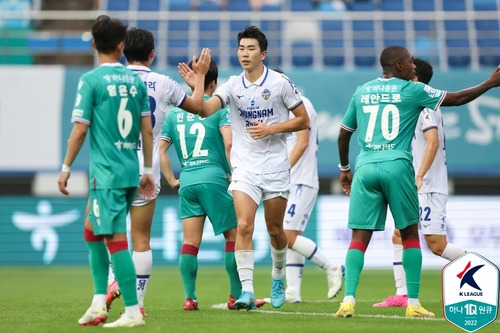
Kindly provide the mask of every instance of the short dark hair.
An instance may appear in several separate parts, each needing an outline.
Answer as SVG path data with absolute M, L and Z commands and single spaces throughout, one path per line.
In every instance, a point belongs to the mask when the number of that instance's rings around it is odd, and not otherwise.
M 217 83 L 218 75 L 218 68 L 214 60 L 212 58 L 208 70 L 205 76 L 204 86 L 204 90 L 206 90 L 211 82 L 214 81 Z M 188 65 L 192 70 L 192 59 L 188 64 Z
M 264 33 L 256 26 L 252 26 L 248 25 L 250 26 L 246 26 L 244 30 L 238 33 L 237 39 L 238 41 L 238 46 L 240 43 L 241 39 L 246 38 L 256 39 L 258 41 L 259 45 L 261 51 L 267 51 L 268 43 L 267 39 Z
M 429 83 L 433 75 L 433 69 L 431 65 L 426 61 L 420 58 L 414 58 L 413 61 L 416 67 L 415 69 L 415 73 L 418 79 L 418 81 L 427 84 Z
M 409 53 L 408 51 L 405 47 L 399 46 L 390 46 L 385 48 L 382 52 L 380 56 L 380 64 L 382 68 L 384 68 L 393 66 L 399 62 Z
M 106 54 L 109 54 L 115 51 L 119 43 L 124 41 L 125 39 L 127 27 L 123 22 L 117 19 L 112 19 L 106 15 L 100 15 L 96 20 L 92 26 L 92 33 L 95 45 L 98 52 Z
M 128 62 L 137 61 L 146 61 L 149 59 L 149 55 L 154 48 L 154 36 L 150 31 L 142 29 L 138 29 L 132 26 L 127 32 L 125 42 L 124 54 Z

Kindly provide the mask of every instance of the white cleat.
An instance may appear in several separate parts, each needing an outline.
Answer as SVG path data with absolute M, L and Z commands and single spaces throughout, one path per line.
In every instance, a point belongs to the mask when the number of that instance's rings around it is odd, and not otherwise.
M 342 282 L 343 278 L 342 268 L 340 265 L 336 265 L 335 267 L 330 269 L 326 271 L 328 284 L 328 293 L 327 295 L 329 299 L 330 299 L 336 296 L 340 290 L 342 286 Z
M 102 326 L 105 328 L 109 328 L 130 327 L 136 327 L 145 326 L 145 322 L 142 315 L 138 317 L 133 319 L 129 318 L 126 314 L 122 314 L 117 320 L 111 323 L 105 324 Z
M 101 308 L 89 308 L 85 313 L 78 321 L 79 324 L 83 326 L 95 326 L 99 324 L 100 323 L 105 323 L 108 317 L 108 314 L 106 306 L 102 306 Z

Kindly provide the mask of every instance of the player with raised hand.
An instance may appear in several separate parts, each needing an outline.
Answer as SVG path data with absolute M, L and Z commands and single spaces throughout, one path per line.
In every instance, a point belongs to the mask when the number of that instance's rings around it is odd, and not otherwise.
M 204 77 L 210 61 L 210 49 L 202 49 L 199 60 L 194 57 L 194 61 L 204 62 L 205 66 L 200 73 L 200 80 L 196 81 L 193 76 L 194 91 L 192 96 L 188 96 L 177 82 L 165 75 L 154 72 L 150 68 L 155 56 L 155 43 L 153 34 L 149 31 L 132 27 L 128 29 L 125 41 L 124 54 L 128 63 L 128 68 L 138 74 L 147 88 L 151 110 L 151 121 L 153 128 L 153 159 L 152 172 L 155 182 L 155 194 L 150 198 L 144 198 L 139 192 L 134 200 L 130 209 L 131 225 L 131 237 L 133 245 L 132 256 L 137 274 L 136 287 L 141 311 L 144 315 L 144 301 L 152 269 L 153 257 L 150 245 L 151 227 L 158 194 L 159 194 L 161 177 L 160 172 L 160 153 L 159 149 L 161 128 L 171 106 L 181 106 L 186 109 L 195 111 L 200 109 L 203 98 L 203 87 Z M 120 290 L 119 285 L 110 270 L 108 291 L 106 302 L 109 309 L 113 300 L 120 296 Z M 141 142 L 140 140 L 137 150 L 139 161 L 142 161 Z M 140 174 L 144 173 L 141 168 Z

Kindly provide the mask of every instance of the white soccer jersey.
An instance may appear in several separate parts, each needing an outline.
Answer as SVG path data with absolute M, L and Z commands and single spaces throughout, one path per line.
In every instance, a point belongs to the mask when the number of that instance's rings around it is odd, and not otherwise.
M 318 135 L 317 114 L 313 105 L 309 99 L 303 96 L 302 99 L 310 120 L 309 135 L 309 142 L 308 146 L 301 157 L 294 166 L 290 169 L 290 182 L 292 185 L 297 184 L 303 184 L 315 189 L 319 189 L 318 168 Z M 289 132 L 287 138 L 287 142 L 288 154 L 289 156 L 296 142 L 297 136 L 296 132 Z M 294 117 L 293 113 L 290 112 L 290 118 Z
M 176 81 L 165 75 L 153 72 L 148 67 L 135 65 L 129 65 L 128 68 L 137 73 L 147 86 L 151 111 L 151 116 L 153 128 L 153 175 L 158 189 L 161 180 L 159 159 L 160 155 L 159 147 L 161 131 L 164 120 L 169 111 L 172 106 L 178 106 L 185 100 L 186 96 L 185 92 Z M 140 170 L 142 175 L 143 155 L 139 145 L 138 153 Z
M 422 187 L 420 188 L 419 193 L 437 193 L 448 194 L 448 182 L 446 158 L 444 125 L 441 112 L 439 108 L 434 111 L 427 108 L 425 108 L 419 116 L 412 145 L 413 163 L 416 172 L 418 171 L 425 152 L 426 141 L 424 134 L 428 129 L 437 128 L 439 140 L 439 146 L 434 160 L 431 166 L 425 175 L 423 179 Z
M 262 174 L 282 171 L 290 169 L 286 143 L 286 133 L 274 134 L 255 141 L 247 132 L 246 128 L 252 125 L 251 121 L 260 121 L 266 124 L 272 124 L 281 123 L 289 119 L 289 111 L 293 111 L 297 107 L 303 103 L 300 94 L 291 80 L 284 75 L 264 67 L 264 71 L 261 77 L 254 83 L 250 83 L 245 77 L 243 73 L 238 76 L 231 76 L 228 81 L 219 87 L 214 93 L 222 99 L 226 105 L 230 105 L 230 117 L 233 134 L 233 142 L 231 154 L 231 167 L 239 168 L 253 173 Z

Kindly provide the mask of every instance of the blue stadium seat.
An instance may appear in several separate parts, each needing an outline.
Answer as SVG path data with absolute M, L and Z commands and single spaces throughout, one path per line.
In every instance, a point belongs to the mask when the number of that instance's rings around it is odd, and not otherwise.
M 313 3 L 312 1 L 296 0 L 291 0 L 290 6 L 292 11 L 312 11 L 314 10 Z
M 53 53 L 59 51 L 59 38 L 55 37 L 47 37 L 43 36 L 32 36 L 28 39 L 27 44 L 29 51 L 35 53 Z
M 251 11 L 251 8 L 249 3 L 248 0 L 230 0 L 228 4 L 228 10 L 231 11 Z
M 407 47 L 406 36 L 406 32 L 405 21 L 401 20 L 388 20 L 382 22 L 383 28 L 383 41 L 384 47 L 396 45 Z
M 500 63 L 500 29 L 498 20 L 475 20 L 475 27 L 477 31 L 477 44 L 479 51 L 479 61 L 480 65 L 485 66 L 498 66 Z
M 345 62 L 344 53 L 343 26 L 343 22 L 340 20 L 327 20 L 325 21 L 321 21 L 322 40 L 323 52 L 323 62 L 325 66 L 343 66 Z
M 217 63 L 219 62 L 220 50 L 219 52 L 220 41 L 220 37 L 219 33 L 220 27 L 220 21 L 216 20 L 203 20 L 199 22 L 199 34 L 198 32 L 199 40 L 199 49 L 206 47 L 211 49 L 211 55 L 214 61 Z
M 434 11 L 435 9 L 435 5 L 434 0 L 413 0 L 412 3 L 412 9 L 415 11 Z
M 130 7 L 129 0 L 108 0 L 107 3 L 107 10 L 112 11 L 128 11 Z
M 160 0 L 142 0 L 138 2 L 138 10 L 141 11 L 152 11 L 156 12 L 160 10 Z M 159 24 L 158 20 L 139 20 L 137 23 L 137 27 L 148 30 L 152 32 L 156 32 L 159 28 Z
M 199 4 L 197 8 L 198 11 L 221 11 L 221 7 L 218 4 L 210 2 L 203 2 Z
M 464 20 L 445 20 L 444 25 L 446 38 L 445 40 L 448 56 L 448 65 L 452 67 L 464 67 L 469 66 L 471 62 L 470 47 L 470 43 L 467 37 L 468 35 L 468 23 Z
M 354 64 L 357 66 L 374 66 L 376 63 L 377 56 L 375 53 L 375 49 L 374 22 L 370 20 L 361 20 L 359 21 L 353 21 L 353 36 L 354 58 Z
M 188 52 L 189 50 L 189 20 L 173 20 L 168 22 L 168 29 L 167 52 L 167 61 L 168 65 L 175 66 L 180 62 L 184 62 L 189 61 L 190 57 Z
M 172 11 L 189 11 L 190 9 L 190 0 L 169 0 L 169 10 Z
M 464 11 L 466 10 L 466 6 L 465 1 L 467 0 L 443 0 L 443 10 L 446 11 Z
M 473 0 L 473 9 L 477 11 L 496 11 L 497 9 L 497 7 L 496 0 Z
M 376 8 L 374 3 L 372 2 L 374 1 L 355 1 L 350 4 L 350 9 L 353 11 L 374 11 Z
M 293 66 L 301 67 L 308 66 L 312 66 L 314 61 L 313 56 L 313 46 L 312 42 L 308 41 L 293 41 L 292 44 L 292 62 Z
M 404 11 L 404 0 L 381 0 L 381 10 L 384 11 Z

